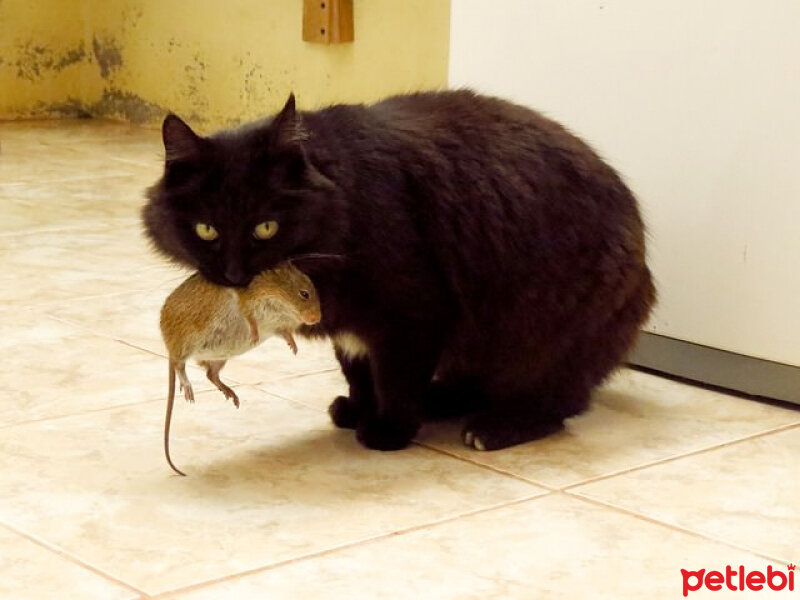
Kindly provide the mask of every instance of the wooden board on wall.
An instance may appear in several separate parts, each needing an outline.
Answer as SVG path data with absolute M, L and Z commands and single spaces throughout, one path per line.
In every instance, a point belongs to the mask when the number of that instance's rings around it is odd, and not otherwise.
M 353 0 L 304 0 L 303 21 L 303 40 L 309 42 L 327 44 L 350 42 L 354 41 Z

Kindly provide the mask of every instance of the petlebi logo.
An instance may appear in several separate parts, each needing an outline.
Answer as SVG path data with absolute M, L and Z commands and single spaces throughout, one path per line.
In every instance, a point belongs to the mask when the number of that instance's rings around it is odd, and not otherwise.
M 710 570 L 702 569 L 695 571 L 681 570 L 683 585 L 683 597 L 688 596 L 689 592 L 697 591 L 703 588 L 713 591 L 718 591 L 726 588 L 732 591 L 742 591 L 746 590 L 755 591 L 767 590 L 780 591 L 795 591 L 795 564 L 788 564 L 785 570 L 768 565 L 766 571 L 746 571 L 745 567 L 741 565 L 737 568 L 727 565 L 725 571 Z

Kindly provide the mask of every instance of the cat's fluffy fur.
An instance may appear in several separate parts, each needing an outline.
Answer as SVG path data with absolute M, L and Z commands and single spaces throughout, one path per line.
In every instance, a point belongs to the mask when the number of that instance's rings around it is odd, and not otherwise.
M 257 273 L 296 255 L 321 254 L 325 257 L 297 262 L 312 278 L 320 294 L 323 322 L 308 333 L 343 340 L 337 353 L 350 386 L 349 396 L 335 399 L 330 411 L 335 424 L 356 429 L 359 440 L 371 449 L 403 448 L 416 433 L 422 417 L 476 411 L 464 427 L 464 442 L 479 449 L 501 448 L 547 435 L 587 406 L 591 390 L 621 361 L 656 297 L 646 262 L 643 226 L 635 199 L 617 175 L 587 145 L 558 124 L 525 107 L 465 91 L 399 95 L 370 106 L 337 105 L 315 112 L 296 113 L 292 96 L 277 117 L 236 130 L 200 138 L 174 115 L 164 122 L 166 166 L 163 179 L 151 189 L 143 214 L 146 230 L 158 250 L 221 284 L 244 285 Z M 253 227 L 266 219 L 279 222 L 279 233 L 267 242 L 253 239 Z M 193 233 L 196 222 L 212 224 L 221 234 L 215 242 L 202 241 Z

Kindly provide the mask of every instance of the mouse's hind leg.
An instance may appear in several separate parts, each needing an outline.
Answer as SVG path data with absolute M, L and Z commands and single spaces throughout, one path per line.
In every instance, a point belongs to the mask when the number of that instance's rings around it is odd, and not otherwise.
M 226 363 L 226 360 L 211 360 L 207 361 L 202 361 L 200 364 L 206 368 L 206 374 L 209 380 L 221 391 L 222 391 L 226 398 L 232 400 L 235 406 L 238 408 L 240 403 L 237 394 L 228 386 L 221 381 L 219 377 L 219 373 Z
M 175 362 L 175 369 L 180 385 L 181 390 L 184 394 L 185 398 L 188 402 L 194 402 L 194 396 L 193 389 L 185 370 L 185 362 Z

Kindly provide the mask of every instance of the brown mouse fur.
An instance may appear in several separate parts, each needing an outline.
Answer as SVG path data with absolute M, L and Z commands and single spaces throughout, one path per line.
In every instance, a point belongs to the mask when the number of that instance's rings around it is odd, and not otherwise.
M 295 354 L 298 350 L 291 333 L 301 325 L 312 325 L 318 323 L 321 317 L 319 300 L 313 284 L 307 276 L 287 262 L 255 277 L 247 288 L 222 287 L 210 282 L 197 273 L 189 277 L 168 296 L 161 310 L 160 327 L 169 358 L 169 383 L 164 435 L 164 446 L 167 462 L 178 474 L 186 475 L 172 463 L 169 451 L 169 433 L 174 402 L 176 374 L 187 401 L 194 402 L 193 390 L 185 370 L 186 361 L 194 357 L 206 370 L 207 377 L 238 408 L 239 400 L 235 392 L 220 380 L 219 374 L 228 359 L 252 349 L 272 335 L 282 335 Z

